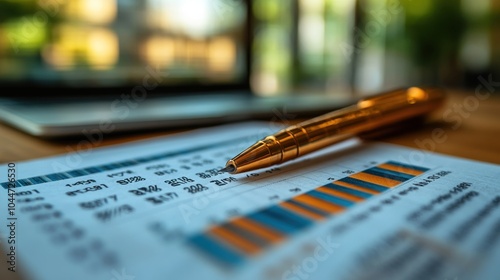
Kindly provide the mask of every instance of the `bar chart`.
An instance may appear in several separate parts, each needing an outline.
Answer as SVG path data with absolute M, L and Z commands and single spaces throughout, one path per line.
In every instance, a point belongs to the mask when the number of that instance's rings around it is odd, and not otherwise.
M 214 226 L 203 232 L 192 235 L 188 239 L 188 243 L 214 260 L 225 266 L 234 267 L 245 262 L 246 260 L 263 252 L 267 249 L 284 241 L 291 236 L 312 226 L 316 223 L 338 214 L 355 205 L 375 195 L 379 194 L 397 186 L 429 170 L 428 168 L 400 163 L 395 161 L 389 161 L 350 175 L 344 178 L 330 182 L 316 188 L 260 210 L 235 218 L 225 223 Z

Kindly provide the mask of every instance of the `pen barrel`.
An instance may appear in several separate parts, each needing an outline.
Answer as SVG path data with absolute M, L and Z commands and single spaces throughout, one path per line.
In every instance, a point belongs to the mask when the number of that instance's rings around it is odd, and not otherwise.
M 226 168 L 233 173 L 238 173 L 263 168 L 282 163 L 360 134 L 371 133 L 377 130 L 385 130 L 391 125 L 400 125 L 400 122 L 422 116 L 436 109 L 443 104 L 445 95 L 443 90 L 436 88 L 421 88 L 414 87 L 405 89 L 392 91 L 364 99 L 353 105 L 303 122 L 280 131 L 259 141 L 238 155 L 227 163 Z
M 406 89 L 397 90 L 363 99 L 356 104 L 312 119 L 287 128 L 262 140 L 267 145 L 273 157 L 273 162 L 278 163 L 284 162 L 320 149 L 360 134 L 379 129 L 419 116 L 427 114 L 441 106 L 444 100 L 444 90 L 436 88 L 421 88 L 414 87 Z

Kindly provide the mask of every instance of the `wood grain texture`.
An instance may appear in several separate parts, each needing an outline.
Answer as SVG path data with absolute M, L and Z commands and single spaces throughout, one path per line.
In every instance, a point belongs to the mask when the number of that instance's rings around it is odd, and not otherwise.
M 430 151 L 474 160 L 500 164 L 500 94 L 492 95 L 487 99 L 481 100 L 475 96 L 474 92 L 451 92 L 445 106 L 431 116 L 425 125 L 413 130 L 406 131 L 401 134 L 389 136 L 379 140 L 387 142 L 419 149 L 423 151 Z

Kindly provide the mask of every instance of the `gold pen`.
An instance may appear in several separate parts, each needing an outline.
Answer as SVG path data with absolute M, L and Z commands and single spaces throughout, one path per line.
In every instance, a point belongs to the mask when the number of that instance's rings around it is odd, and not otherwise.
M 397 123 L 427 114 L 441 106 L 445 99 L 444 89 L 436 88 L 411 87 L 378 94 L 361 100 L 354 105 L 319 116 L 284 129 L 257 142 L 227 162 L 226 167 L 220 171 L 236 174 L 268 167 L 288 161 L 358 135 L 388 128 Z

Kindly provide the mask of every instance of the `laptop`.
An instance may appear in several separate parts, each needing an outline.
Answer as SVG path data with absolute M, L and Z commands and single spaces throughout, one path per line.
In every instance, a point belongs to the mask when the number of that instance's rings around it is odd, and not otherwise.
M 251 1 L 220 0 L 216 1 L 136 1 L 116 0 L 80 1 L 33 1 L 32 5 L 24 1 L 2 1 L 0 8 L 8 16 L 0 21 L 0 35 L 8 40 L 0 40 L 0 121 L 36 137 L 51 138 L 77 136 L 96 129 L 109 133 L 218 124 L 253 119 L 280 120 L 312 117 L 354 103 L 349 95 L 303 94 L 288 92 L 267 98 L 257 93 L 252 86 L 253 58 L 252 30 L 253 22 Z

